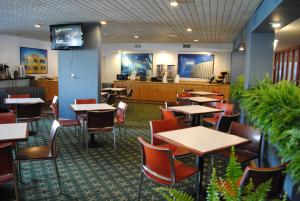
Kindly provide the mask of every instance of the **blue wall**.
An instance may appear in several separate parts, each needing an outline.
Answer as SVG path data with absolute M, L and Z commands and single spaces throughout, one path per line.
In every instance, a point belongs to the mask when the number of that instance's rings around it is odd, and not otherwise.
M 70 108 L 69 105 L 73 103 L 75 98 L 95 98 L 99 101 L 100 77 L 100 53 L 99 49 L 101 41 L 100 28 L 101 27 L 97 24 L 88 25 L 84 25 L 83 31 L 84 35 L 85 49 L 79 50 L 59 51 L 58 56 L 58 66 L 59 88 L 59 99 L 60 117 L 65 118 L 74 118 L 74 114 Z M 76 74 L 74 79 L 71 78 L 71 74 Z

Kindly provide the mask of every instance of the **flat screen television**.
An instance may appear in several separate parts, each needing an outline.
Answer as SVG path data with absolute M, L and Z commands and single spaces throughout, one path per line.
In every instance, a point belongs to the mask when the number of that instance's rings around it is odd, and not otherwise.
M 82 49 L 84 46 L 83 34 L 82 29 L 82 25 L 80 24 L 61 24 L 59 25 L 50 25 L 50 31 L 51 49 L 54 50 L 65 50 L 78 49 Z

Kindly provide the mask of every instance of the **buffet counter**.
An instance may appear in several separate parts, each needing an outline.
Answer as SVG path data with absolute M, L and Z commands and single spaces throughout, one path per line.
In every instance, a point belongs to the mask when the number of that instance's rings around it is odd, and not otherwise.
M 222 93 L 224 94 L 224 98 L 227 102 L 229 101 L 230 85 L 226 84 L 210 84 L 206 82 L 192 81 L 181 81 L 178 83 L 165 83 L 159 82 L 143 81 L 120 80 L 112 82 L 114 87 L 124 87 L 133 89 L 133 95 L 132 99 L 136 101 L 155 102 L 176 101 L 176 94 L 181 92 L 185 89 L 193 89 L 196 91 L 212 91 Z

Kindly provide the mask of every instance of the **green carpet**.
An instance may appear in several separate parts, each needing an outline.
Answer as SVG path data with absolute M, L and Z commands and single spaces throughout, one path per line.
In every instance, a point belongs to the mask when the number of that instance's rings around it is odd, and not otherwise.
M 64 128 L 59 134 L 57 141 L 60 150 L 60 154 L 57 161 L 61 177 L 63 195 L 59 195 L 57 181 L 55 175 L 55 170 L 52 161 L 32 162 L 22 163 L 22 175 L 24 184 L 20 184 L 19 191 L 21 200 L 28 201 L 53 200 L 78 200 L 82 201 L 86 200 L 93 201 L 131 201 L 136 200 L 140 171 L 140 165 L 141 161 L 140 150 L 137 140 L 137 136 L 143 136 L 146 140 L 150 140 L 150 132 L 149 121 L 155 119 L 160 119 L 160 113 L 157 105 L 151 104 L 134 104 L 133 110 L 129 110 L 126 117 L 127 133 L 126 137 L 121 138 L 117 129 L 117 151 L 114 150 L 113 145 L 112 135 L 104 134 L 99 140 L 102 146 L 98 148 L 91 148 L 86 152 L 80 144 L 78 135 L 74 134 L 74 129 L 70 128 Z M 45 115 L 39 125 L 39 134 L 29 138 L 29 142 L 20 143 L 20 147 L 25 146 L 44 145 L 48 143 L 49 137 L 49 132 L 53 119 L 52 115 Z M 142 200 L 163 200 L 159 194 L 153 189 L 160 186 L 147 179 L 144 179 L 142 194 Z M 188 187 L 194 188 L 194 177 L 177 185 L 176 188 L 184 190 Z M 194 166 L 194 156 L 184 160 Z M 205 179 L 207 182 L 207 175 Z

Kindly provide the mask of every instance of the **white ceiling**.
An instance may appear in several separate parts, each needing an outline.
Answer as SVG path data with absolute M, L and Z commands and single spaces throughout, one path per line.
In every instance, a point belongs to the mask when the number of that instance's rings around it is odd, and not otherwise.
M 179 0 L 179 5 L 171 8 L 169 0 L 0 0 L 0 33 L 18 35 L 45 40 L 49 40 L 49 25 L 74 22 L 91 22 L 103 20 L 107 20 L 108 24 L 102 27 L 104 42 L 192 42 L 197 39 L 201 42 L 232 42 L 245 25 L 262 0 Z M 41 28 L 35 28 L 33 24 L 42 24 Z M 188 27 L 192 28 L 192 32 L 185 31 Z M 137 39 L 133 38 L 134 34 L 141 37 Z
M 277 51 L 282 50 L 300 45 L 300 18 L 298 18 L 298 19 L 289 24 L 281 29 L 280 31 L 276 32 L 275 37 L 278 41 L 278 42 L 277 46 L 275 50 Z

